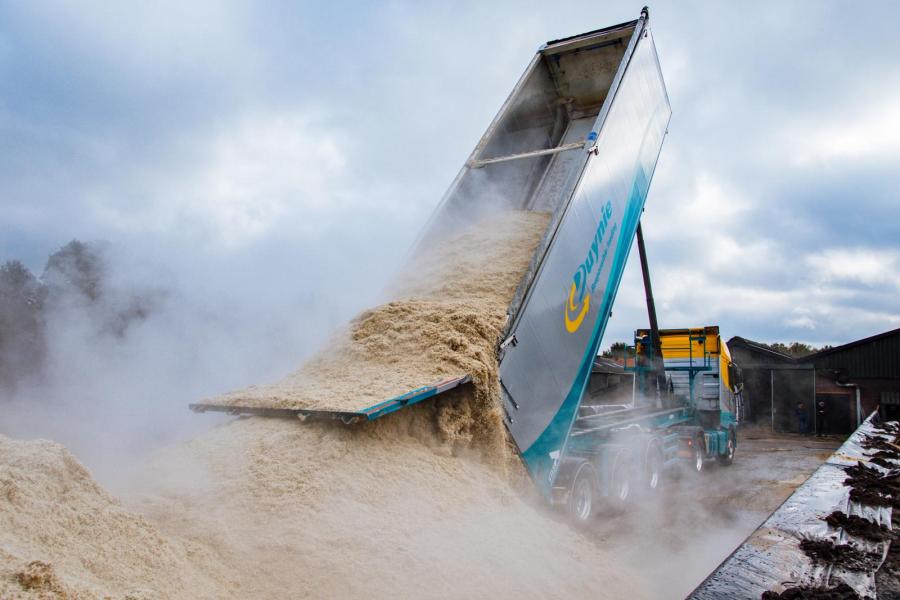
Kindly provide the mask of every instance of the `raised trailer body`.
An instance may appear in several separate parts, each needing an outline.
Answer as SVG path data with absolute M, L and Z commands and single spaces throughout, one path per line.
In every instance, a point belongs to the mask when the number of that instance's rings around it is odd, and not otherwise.
M 414 247 L 413 255 L 438 236 L 468 225 L 491 212 L 515 210 L 549 213 L 549 224 L 508 307 L 508 321 L 497 349 L 506 425 L 538 489 L 550 498 L 578 415 L 580 403 L 605 329 L 650 186 L 671 112 L 645 8 L 637 20 L 550 42 L 541 46 L 451 185 Z M 466 382 L 466 374 L 441 383 L 422 382 L 421 387 L 352 411 L 294 408 L 264 408 L 209 402 L 191 405 L 195 411 L 217 410 L 231 413 L 339 419 L 347 423 L 377 418 Z
M 540 49 L 467 163 L 478 167 L 479 173 L 468 169 L 458 178 L 437 218 L 469 208 L 468 182 L 491 189 L 512 180 L 521 209 L 552 211 L 550 227 L 510 307 L 508 332 L 500 348 L 500 375 L 507 426 L 537 487 L 550 498 L 611 310 L 644 205 L 671 112 L 646 12 L 636 21 L 549 43 Z M 555 154 L 531 154 L 552 149 Z

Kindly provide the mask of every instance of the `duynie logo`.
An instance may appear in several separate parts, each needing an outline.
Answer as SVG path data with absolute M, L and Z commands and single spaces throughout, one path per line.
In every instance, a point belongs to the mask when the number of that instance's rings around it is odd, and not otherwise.
M 611 201 L 607 201 L 602 210 L 601 218 L 588 252 L 587 256 L 574 273 L 567 301 L 565 305 L 565 325 L 568 332 L 573 333 L 579 329 L 589 310 L 591 293 L 596 286 L 598 279 L 597 275 L 591 284 L 587 283 L 596 266 L 598 276 L 610 244 L 607 243 L 601 260 L 600 254 L 602 242 L 607 230 L 612 213 Z

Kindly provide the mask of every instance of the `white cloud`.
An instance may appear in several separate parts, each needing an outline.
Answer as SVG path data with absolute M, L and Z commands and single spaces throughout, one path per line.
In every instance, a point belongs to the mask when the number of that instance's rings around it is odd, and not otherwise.
M 185 239 L 233 247 L 252 242 L 289 222 L 299 237 L 314 232 L 337 215 L 366 204 L 365 199 L 350 198 L 353 185 L 345 170 L 347 163 L 337 130 L 319 125 L 312 116 L 303 114 L 264 114 L 244 117 L 226 129 L 195 143 L 188 154 L 192 164 L 181 165 L 183 172 L 155 172 L 147 165 L 135 167 L 134 179 L 108 188 L 98 188 L 91 199 L 91 208 L 104 227 L 120 234 L 151 233 L 181 236 Z M 122 202 L 122 187 L 131 195 L 142 198 L 134 202 Z
M 808 255 L 805 260 L 806 264 L 815 271 L 815 275 L 821 285 L 833 282 L 856 282 L 871 286 L 878 285 L 891 285 L 900 289 L 900 252 L 893 250 L 880 250 L 865 248 L 849 248 L 837 247 Z
M 672 190 L 666 190 L 661 194 L 653 194 L 652 202 L 648 202 L 647 217 L 653 222 L 655 234 L 660 237 L 682 240 L 686 242 L 699 241 L 712 234 L 719 234 L 736 229 L 742 213 L 751 205 L 741 192 L 731 187 L 721 178 L 709 172 L 702 172 Z M 659 173 L 667 180 L 671 175 L 672 169 L 685 166 L 666 163 L 666 171 Z
M 879 90 L 875 93 L 861 92 L 855 96 L 856 104 L 839 111 L 832 110 L 825 114 L 817 114 L 815 123 L 803 119 L 801 128 L 792 129 L 787 132 L 788 146 L 791 150 L 794 163 L 803 166 L 811 163 L 869 159 L 896 161 L 900 155 L 900 92 Z
M 190 188 L 187 210 L 202 218 L 210 219 L 223 240 L 229 243 L 240 243 L 262 235 L 288 215 L 312 217 L 319 213 L 344 209 L 339 203 L 339 191 L 346 160 L 331 131 L 318 129 L 302 116 L 271 116 L 246 120 L 210 143 L 210 163 Z
M 150 89 L 165 83 L 174 75 L 180 76 L 190 71 L 196 78 L 208 76 L 211 72 L 234 75 L 239 70 L 246 77 L 254 66 L 259 66 L 253 45 L 245 34 L 245 16 L 226 3 L 197 0 L 190 2 L 114 3 L 108 2 L 63 0 L 52 4 L 36 3 L 21 4 L 19 8 L 24 23 L 40 34 L 40 39 L 52 40 L 55 46 L 46 48 L 63 62 L 77 57 L 95 64 L 82 64 L 77 67 L 103 67 L 102 77 L 107 80 L 126 77 L 130 85 Z M 59 43 L 70 51 L 57 53 Z
M 816 321 L 809 315 L 805 314 L 791 315 L 783 320 L 784 324 L 788 327 L 803 329 L 814 330 L 816 329 Z
M 755 334 L 735 329 L 740 323 L 766 323 L 789 333 L 782 341 L 808 341 L 817 344 L 847 342 L 859 331 L 858 337 L 887 330 L 900 324 L 900 314 L 876 305 L 883 293 L 873 296 L 858 285 L 900 289 L 900 257 L 895 253 L 863 248 L 836 248 L 793 256 L 776 246 L 764 244 L 766 254 L 775 266 L 759 265 L 760 272 L 791 264 L 797 274 L 778 285 L 763 278 L 757 283 L 742 282 L 744 271 L 752 268 L 757 256 L 735 255 L 736 265 L 732 270 L 717 273 L 705 264 L 690 265 L 681 260 L 653 273 L 659 318 L 663 327 L 677 327 L 720 324 L 725 336 Z M 642 300 L 636 257 L 632 257 L 623 286 L 625 302 L 619 301 L 612 335 L 622 337 L 646 320 Z M 616 340 L 610 337 L 603 343 L 608 345 Z M 722 243 L 713 240 L 710 249 Z M 735 248 L 727 241 L 724 248 Z M 774 338 L 760 341 L 779 341 Z

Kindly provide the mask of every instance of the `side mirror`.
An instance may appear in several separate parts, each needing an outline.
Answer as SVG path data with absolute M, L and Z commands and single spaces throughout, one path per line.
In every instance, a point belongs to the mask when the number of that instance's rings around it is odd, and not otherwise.
M 735 363 L 730 363 L 728 366 L 728 374 L 730 383 L 732 388 L 736 391 L 740 391 L 743 388 L 742 371 Z

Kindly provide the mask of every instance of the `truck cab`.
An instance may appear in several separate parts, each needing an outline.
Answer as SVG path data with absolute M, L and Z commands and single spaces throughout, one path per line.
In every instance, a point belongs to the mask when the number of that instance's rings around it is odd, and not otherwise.
M 730 427 L 738 421 L 742 387 L 740 369 L 733 361 L 726 343 L 721 339 L 718 326 L 659 330 L 660 349 L 665 378 L 664 388 L 659 390 L 652 389 L 652 378 L 647 376 L 656 351 L 650 343 L 651 331 L 639 328 L 635 333 L 634 357 L 631 370 L 639 374 L 635 394 L 654 395 L 659 394 L 663 402 L 670 405 L 685 405 L 697 411 L 700 419 L 712 426 Z
M 659 330 L 657 345 L 650 330 L 640 329 L 635 332 L 634 345 L 627 348 L 621 359 L 598 357 L 595 361 L 565 453 L 554 493 L 555 502 L 565 507 L 577 523 L 587 522 L 599 506 L 616 509 L 630 507 L 638 496 L 657 493 L 668 473 L 676 468 L 689 474 L 701 472 L 710 461 L 727 467 L 735 458 L 742 389 L 740 370 L 733 362 L 717 326 Z
M 694 433 L 698 433 L 695 428 L 702 429 L 702 443 L 697 448 L 696 435 L 686 436 L 686 442 L 680 452 L 680 456 L 695 459 L 695 470 L 702 470 L 704 461 L 715 458 L 722 464 L 731 464 L 737 444 L 736 431 L 742 404 L 742 383 L 740 369 L 733 361 L 727 345 L 721 338 L 718 325 L 678 329 L 662 329 L 658 331 L 659 346 L 656 350 L 651 342 L 652 331 L 639 328 L 635 333 L 634 358 L 630 368 L 636 375 L 635 393 L 637 397 L 654 398 L 663 406 L 684 408 Z M 661 366 L 665 377 L 654 377 L 657 354 L 661 354 Z

